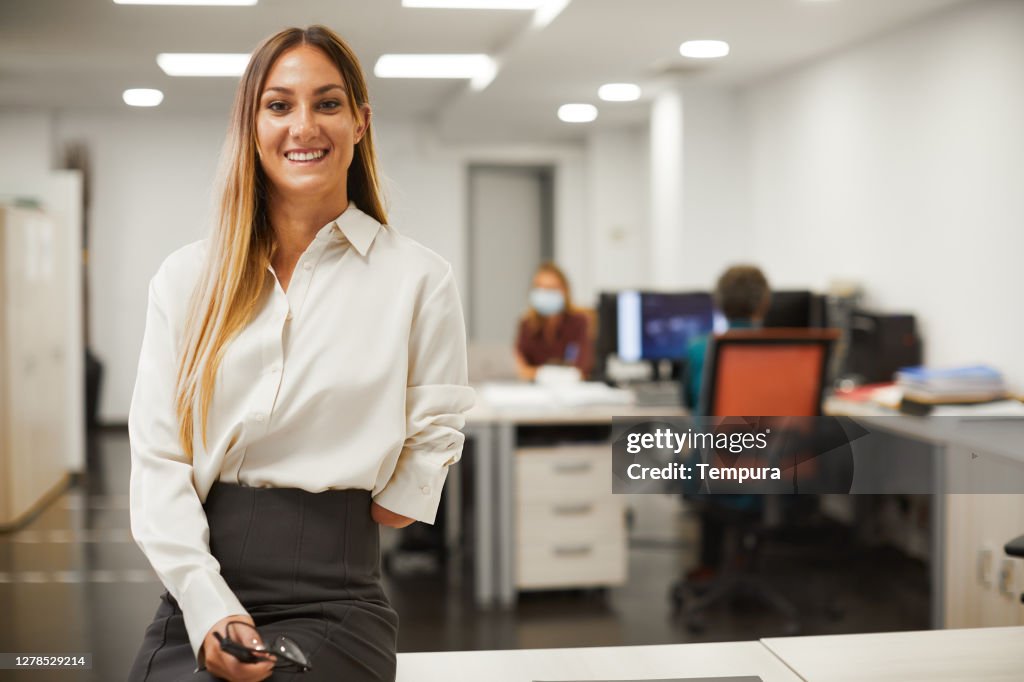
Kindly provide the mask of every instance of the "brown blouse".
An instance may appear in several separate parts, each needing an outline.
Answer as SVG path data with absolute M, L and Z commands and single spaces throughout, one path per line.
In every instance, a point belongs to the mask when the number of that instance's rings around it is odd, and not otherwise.
M 571 365 L 577 367 L 586 378 L 589 374 L 593 363 L 593 351 L 588 332 L 588 321 L 585 315 L 578 313 L 561 314 L 553 335 L 546 333 L 544 323 L 540 325 L 536 332 L 532 332 L 526 318 L 520 321 L 516 344 L 516 349 L 530 366 L 540 366 L 546 364 Z

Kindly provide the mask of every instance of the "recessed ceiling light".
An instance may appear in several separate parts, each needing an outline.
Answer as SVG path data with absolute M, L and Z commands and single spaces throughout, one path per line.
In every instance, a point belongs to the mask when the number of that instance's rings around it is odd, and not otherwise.
M 609 101 L 634 101 L 640 98 L 641 90 L 637 85 L 630 83 L 610 83 L 601 86 L 598 91 L 598 95 L 602 100 Z
M 157 56 L 157 62 L 161 69 L 169 76 L 185 76 L 214 77 L 241 76 L 244 72 L 250 58 L 249 54 L 215 53 L 211 54 L 195 53 L 162 53 Z
M 259 0 L 113 0 L 115 4 L 126 5 L 178 5 L 201 6 L 249 6 L 256 5 Z
M 374 67 L 374 75 L 380 78 L 421 78 L 454 79 L 466 78 L 480 80 L 492 77 L 496 69 L 495 61 L 486 54 L 384 54 L 377 61 Z
M 679 50 L 681 55 L 685 57 L 704 59 L 724 57 L 728 55 L 730 50 L 728 43 L 717 40 L 691 40 L 681 44 Z
M 135 89 L 128 89 L 124 91 L 122 96 L 123 100 L 127 105 L 139 107 L 152 107 L 157 106 L 163 101 L 164 95 L 160 90 L 143 88 L 137 88 Z
M 558 118 L 564 122 L 571 123 L 581 123 L 593 121 L 597 118 L 598 112 L 596 107 L 590 104 L 580 103 L 573 103 L 560 106 L 558 110 Z
M 412 8 L 472 9 L 515 10 L 534 10 L 544 4 L 547 0 L 402 0 L 402 6 Z

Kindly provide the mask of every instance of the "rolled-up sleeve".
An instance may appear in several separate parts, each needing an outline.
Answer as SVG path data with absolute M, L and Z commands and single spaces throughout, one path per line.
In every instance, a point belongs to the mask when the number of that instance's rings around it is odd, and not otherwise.
M 130 509 L 132 535 L 167 589 L 179 604 L 194 652 L 198 653 L 206 633 L 216 622 L 229 615 L 247 613 L 222 577 L 219 564 L 209 551 L 209 524 L 193 481 L 193 467 L 180 446 L 175 406 L 176 363 L 175 338 L 161 290 L 162 270 L 150 284 L 147 318 L 137 377 L 129 414 L 129 429 L 131 454 Z
M 449 466 L 460 459 L 464 442 L 461 430 L 465 422 L 464 414 L 474 405 L 474 392 L 468 385 L 466 335 L 461 303 L 453 274 L 449 267 L 438 286 L 426 297 L 416 312 L 410 337 L 408 381 L 406 393 L 406 437 L 394 472 L 388 483 L 375 498 L 376 502 L 390 511 L 427 523 L 433 524 Z

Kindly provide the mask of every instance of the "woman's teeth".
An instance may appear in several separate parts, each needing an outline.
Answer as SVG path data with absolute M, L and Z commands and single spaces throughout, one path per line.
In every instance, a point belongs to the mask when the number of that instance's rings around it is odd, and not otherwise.
M 312 152 L 290 152 L 286 154 L 286 158 L 293 161 L 308 161 L 322 158 L 326 153 L 325 149 Z

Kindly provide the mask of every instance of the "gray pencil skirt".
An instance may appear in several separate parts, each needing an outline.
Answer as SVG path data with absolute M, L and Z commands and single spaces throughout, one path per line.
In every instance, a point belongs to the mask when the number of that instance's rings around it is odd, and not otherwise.
M 224 579 L 253 618 L 266 640 L 286 634 L 308 654 L 313 670 L 305 673 L 276 672 L 270 679 L 308 682 L 343 679 L 350 681 L 395 679 L 398 618 L 380 584 L 379 528 L 370 516 L 370 491 L 344 490 L 315 493 L 289 488 L 255 488 L 216 483 L 203 506 L 210 526 L 210 551 L 219 562 Z M 193 674 L 196 665 L 180 609 L 174 599 L 165 592 L 128 677 L 133 682 L 162 682 L 217 679 L 204 670 Z

